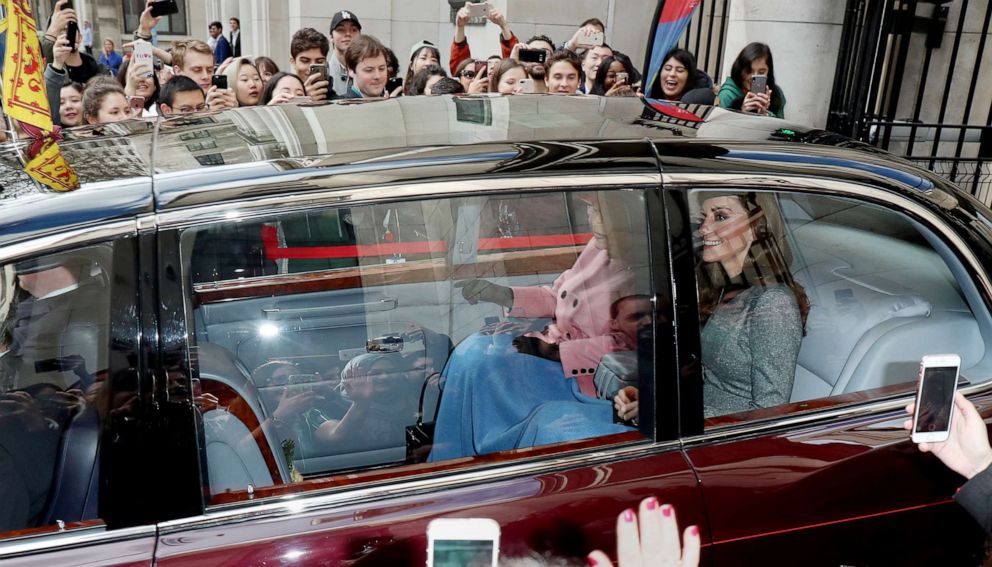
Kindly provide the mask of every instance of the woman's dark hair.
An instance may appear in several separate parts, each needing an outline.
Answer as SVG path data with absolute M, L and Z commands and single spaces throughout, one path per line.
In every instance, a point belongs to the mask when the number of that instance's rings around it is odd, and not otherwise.
M 434 84 L 431 95 L 457 94 L 461 94 L 465 92 L 465 88 L 458 80 L 446 77 L 444 77 Z
M 144 103 L 144 108 L 148 109 L 157 103 L 159 95 L 161 91 L 161 87 L 157 73 L 155 73 L 153 68 L 152 77 L 155 89 L 151 96 L 147 97 Z M 117 74 L 116 79 L 122 88 L 126 88 L 127 74 L 131 59 L 129 58 L 122 63 Z
M 758 42 L 753 42 L 743 48 L 733 63 L 731 70 L 731 77 L 741 90 L 745 89 L 744 80 L 744 74 L 751 71 L 753 62 L 763 58 L 768 65 L 767 85 L 771 92 L 771 100 L 768 110 L 774 113 L 781 112 L 783 104 L 781 95 L 775 81 L 773 57 L 768 45 Z
M 730 299 L 743 290 L 757 286 L 784 285 L 792 291 L 798 307 L 804 335 L 807 318 L 810 310 L 810 302 L 803 287 L 793 279 L 790 268 L 792 255 L 783 217 L 775 194 L 762 192 L 734 193 L 707 192 L 700 195 L 704 200 L 729 196 L 738 199 L 748 216 L 753 238 L 745 260 L 743 271 L 738 277 L 730 278 L 720 262 L 702 263 L 697 271 L 699 280 L 699 308 L 701 320 L 704 324 L 721 303 Z
M 639 74 L 630 59 L 625 55 L 616 51 L 613 56 L 604 58 L 601 62 L 595 78 L 593 86 L 589 94 L 604 96 L 608 90 L 605 86 L 605 81 L 608 75 L 611 65 L 615 62 L 620 62 L 623 66 L 626 73 L 628 73 L 628 85 L 636 83 L 640 80 Z
M 404 95 L 409 96 L 423 95 L 428 81 L 432 77 L 436 76 L 443 77 L 447 77 L 447 73 L 438 65 L 429 65 L 404 83 L 406 85 Z
M 258 105 L 266 105 L 272 100 L 277 85 L 284 77 L 292 77 L 296 79 L 305 90 L 305 85 L 301 79 L 294 73 L 280 72 L 273 76 L 272 76 L 263 93 Z
M 698 87 L 699 78 L 699 73 L 694 55 L 690 52 L 684 49 L 678 48 L 673 48 L 667 53 L 662 61 L 662 68 L 672 58 L 676 59 L 687 70 L 687 78 L 683 91 L 677 96 L 680 98 L 689 91 Z M 659 99 L 665 98 L 661 85 L 662 74 L 660 69 L 657 76 L 651 87 L 651 93 L 650 98 Z
M 254 64 L 260 73 L 268 72 L 274 75 L 280 72 L 278 65 L 270 58 L 265 56 L 261 56 L 254 59 Z
M 386 47 L 386 55 L 387 71 L 390 66 L 393 70 L 393 73 L 388 75 L 389 78 L 391 78 L 398 75 L 400 71 L 400 64 L 398 59 L 396 55 L 391 48 Z M 440 61 L 440 57 L 438 60 Z
M 410 85 L 413 80 L 414 80 L 413 63 L 422 51 L 426 49 L 432 50 L 438 63 L 438 65 L 431 65 L 430 67 L 439 66 L 441 61 L 440 51 L 435 46 L 429 45 L 425 45 L 411 54 L 409 66 L 404 81 L 404 85 Z M 405 89 L 404 95 L 414 94 L 409 89 Z M 415 94 L 423 94 L 422 88 L 420 92 Z M 445 72 L 443 76 L 448 76 Z M 422 71 L 426 70 L 426 68 L 421 70 Z

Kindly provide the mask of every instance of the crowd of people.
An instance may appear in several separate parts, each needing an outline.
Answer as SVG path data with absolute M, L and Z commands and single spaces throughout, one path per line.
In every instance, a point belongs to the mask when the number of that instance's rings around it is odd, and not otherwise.
M 169 50 L 140 45 L 151 40 L 160 19 L 152 14 L 153 0 L 149 0 L 133 33 L 134 41 L 123 45 L 133 51 L 122 56 L 111 39 L 104 39 L 102 52 L 93 55 L 93 31 L 88 21 L 70 38 L 69 24 L 78 20 L 69 0 L 59 0 L 42 37 L 42 52 L 49 63 L 45 72 L 47 93 L 55 122 L 63 127 L 258 105 L 274 105 L 305 101 L 493 92 L 507 95 L 524 93 L 583 94 L 602 96 L 649 96 L 657 99 L 708 104 L 782 117 L 785 101 L 782 89 L 775 84 L 772 53 L 766 44 L 750 43 L 735 60 L 730 76 L 718 88 L 706 73 L 698 69 L 692 52 L 677 48 L 668 53 L 658 78 L 647 89 L 630 58 L 604 43 L 605 25 L 596 17 L 583 22 L 572 36 L 560 44 L 543 34 L 521 41 L 510 28 L 504 14 L 494 8 L 484 17 L 500 29 L 499 54 L 477 59 L 474 55 L 464 31 L 471 17 L 467 6 L 458 11 L 446 69 L 439 46 L 427 40 L 415 43 L 406 62 L 374 36 L 362 33 L 362 24 L 355 12 L 339 11 L 333 15 L 327 35 L 313 28 L 301 28 L 291 37 L 289 66 L 284 69 L 267 56 L 243 57 L 240 21 L 231 17 L 227 37 L 220 21 L 210 23 L 208 40 L 191 39 L 173 42 Z M 765 92 L 750 92 L 754 74 L 767 77 Z M 151 49 L 152 59 L 133 57 L 138 48 Z

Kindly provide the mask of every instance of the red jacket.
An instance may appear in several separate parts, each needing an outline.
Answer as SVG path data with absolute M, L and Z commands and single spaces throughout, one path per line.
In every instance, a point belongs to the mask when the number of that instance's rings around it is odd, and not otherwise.
M 471 58 L 471 51 L 467 39 L 460 43 L 453 41 L 451 46 L 449 62 L 451 75 L 454 77 L 458 66 L 461 62 Z M 515 34 L 511 34 L 510 40 L 504 40 L 501 33 L 500 38 L 501 54 L 502 58 L 508 58 L 513 48 L 519 41 Z

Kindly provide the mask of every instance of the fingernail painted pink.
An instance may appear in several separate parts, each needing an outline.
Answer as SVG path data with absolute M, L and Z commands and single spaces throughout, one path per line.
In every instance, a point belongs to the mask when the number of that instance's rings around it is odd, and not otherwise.
M 587 560 L 590 567 L 596 567 L 598 564 L 594 556 L 590 555 L 588 557 L 587 555 Z
M 635 520 L 635 514 L 632 509 L 628 509 L 623 512 L 623 517 L 625 522 L 629 523 L 633 523 Z
M 695 536 L 699 536 L 699 530 L 698 526 L 692 525 L 689 529 L 691 535 Z
M 672 506 L 668 505 L 664 505 L 663 507 L 662 505 L 662 513 L 665 517 L 669 517 L 673 514 L 673 510 Z
M 651 497 L 647 500 L 646 504 L 646 508 L 649 510 L 653 510 L 659 507 L 659 502 L 656 497 Z

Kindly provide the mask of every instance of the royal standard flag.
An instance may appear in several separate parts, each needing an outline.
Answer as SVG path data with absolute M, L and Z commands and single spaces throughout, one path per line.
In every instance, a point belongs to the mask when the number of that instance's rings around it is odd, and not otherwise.
M 25 169 L 30 176 L 51 189 L 58 191 L 69 191 L 79 187 L 78 177 L 63 156 L 53 133 L 54 127 L 45 91 L 44 72 L 45 65 L 42 55 L 35 22 L 28 0 L 3 0 L 4 17 L 0 25 L 0 35 L 2 39 L 2 67 L 0 73 L 2 84 L 2 106 L 5 114 L 20 124 L 22 131 L 34 140 Z

